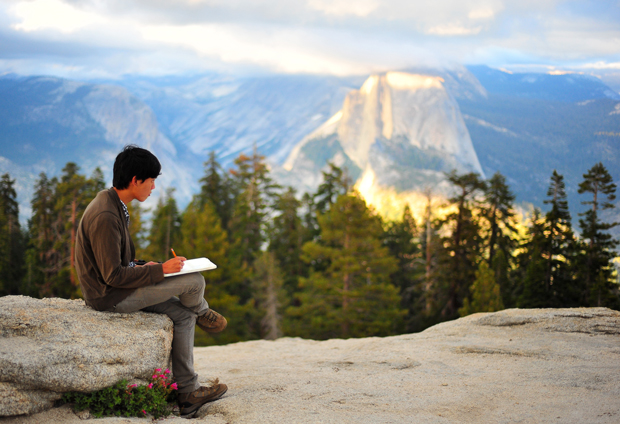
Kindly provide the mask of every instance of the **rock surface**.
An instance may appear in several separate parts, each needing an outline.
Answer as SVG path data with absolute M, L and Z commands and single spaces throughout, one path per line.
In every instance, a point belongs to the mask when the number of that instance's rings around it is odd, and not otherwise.
M 28 414 L 50 408 L 66 391 L 93 391 L 112 385 L 121 379 L 134 380 L 148 379 L 155 368 L 168 366 L 172 337 L 172 321 L 166 316 L 146 313 L 122 314 L 95 311 L 85 305 L 82 300 L 46 299 L 41 300 L 22 296 L 8 296 L 0 298 L 0 416 Z
M 421 333 L 382 338 L 317 341 L 288 338 L 271 341 L 256 341 L 213 347 L 195 349 L 196 368 L 203 379 L 216 376 L 229 385 L 229 391 L 222 399 L 202 409 L 196 421 L 213 424 L 278 423 L 600 423 L 617 424 L 620 420 L 620 313 L 604 308 L 577 309 L 508 310 L 491 314 L 478 314 L 435 326 Z M 67 405 L 35 415 L 0 419 L 0 424 L 82 423 Z M 97 420 L 98 424 L 145 423 L 145 419 L 108 418 Z M 158 422 L 180 424 L 188 422 L 176 416 Z

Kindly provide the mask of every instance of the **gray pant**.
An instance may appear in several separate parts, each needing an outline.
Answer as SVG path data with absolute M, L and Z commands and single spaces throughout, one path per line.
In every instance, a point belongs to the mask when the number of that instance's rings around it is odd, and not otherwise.
M 177 384 L 179 393 L 189 393 L 199 388 L 198 377 L 194 370 L 193 359 L 194 338 L 196 317 L 204 314 L 209 308 L 208 304 L 204 298 L 205 282 L 204 277 L 199 273 L 191 273 L 178 276 L 165 278 L 164 281 L 152 286 L 139 288 L 129 296 L 115 306 L 114 311 L 120 313 L 129 313 L 141 310 L 147 312 L 165 314 L 174 322 L 174 331 L 172 345 L 172 371 Z

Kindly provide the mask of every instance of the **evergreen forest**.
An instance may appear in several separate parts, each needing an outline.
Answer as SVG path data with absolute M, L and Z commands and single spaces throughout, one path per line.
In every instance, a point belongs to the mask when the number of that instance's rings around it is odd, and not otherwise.
M 490 312 L 511 308 L 607 307 L 620 310 L 618 277 L 614 264 L 618 242 L 608 231 L 618 223 L 605 221 L 602 217 L 613 215 L 616 186 L 602 162 L 592 166 L 577 188 L 586 211 L 573 218 L 569 210 L 563 176 L 554 171 L 550 177 L 544 210 L 535 208 L 525 220 L 518 220 L 514 195 L 500 172 L 483 181 L 477 174 L 446 174 L 455 194 L 442 205 L 434 205 L 429 194 L 425 217 L 417 222 L 407 206 L 398 221 L 388 223 L 366 204 L 349 182 L 346 171 L 330 163 L 316 192 L 301 195 L 274 182 L 264 157 L 255 152 L 251 156 L 240 155 L 229 170 L 222 169 L 213 152 L 205 164 L 199 191 L 184 210 L 178 208 L 172 188 L 162 193 L 148 223 L 144 218 L 146 212 L 137 201 L 129 205 L 130 228 L 139 259 L 165 261 L 171 256 L 170 247 L 186 258 L 206 256 L 219 267 L 203 274 L 207 284 L 205 296 L 211 307 L 228 318 L 228 329 L 219 335 L 208 335 L 197 328 L 196 345 L 207 345 L 292 336 L 315 339 L 385 336 L 420 331 L 437 323 L 478 312 Z M 26 295 L 34 297 L 81 298 L 74 266 L 75 232 L 84 209 L 98 192 L 106 188 L 102 171 L 96 168 L 90 177 L 82 174 L 77 164 L 69 162 L 58 177 L 50 178 L 42 172 L 35 183 L 31 216 L 25 229 L 20 224 L 14 181 L 8 173 L 0 177 L 0 295 Z

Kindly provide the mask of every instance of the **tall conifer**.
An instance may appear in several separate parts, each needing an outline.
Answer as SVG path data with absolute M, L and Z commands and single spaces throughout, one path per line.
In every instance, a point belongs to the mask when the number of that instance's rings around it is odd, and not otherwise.
M 288 308 L 288 314 L 294 323 L 292 334 L 320 339 L 343 337 L 385 336 L 401 330 L 402 319 L 406 312 L 400 308 L 398 289 L 390 283 L 389 277 L 397 269 L 396 261 L 381 243 L 383 230 L 380 218 L 370 211 L 358 193 L 340 196 L 327 213 L 318 217 L 322 235 L 320 241 L 305 243 L 303 259 L 315 268 L 308 278 L 302 278 L 300 284 L 302 290 L 299 294 L 300 306 Z
M 408 204 L 404 209 L 401 220 L 388 223 L 385 233 L 383 243 L 389 250 L 392 256 L 397 259 L 397 269 L 391 276 L 391 282 L 400 290 L 402 307 L 408 311 L 406 322 L 407 331 L 415 331 L 420 329 L 420 314 L 424 311 L 425 305 L 424 288 L 425 272 L 425 263 L 422 253 L 419 237 L 419 232 Z
M 243 263 L 249 266 L 257 256 L 267 238 L 268 221 L 267 217 L 275 201 L 279 187 L 272 179 L 269 174 L 269 169 L 265 161 L 265 157 L 255 151 L 251 157 L 240 155 L 235 161 L 237 168 L 231 171 L 234 177 L 237 195 L 230 225 L 234 254 L 238 255 Z
M 263 339 L 274 340 L 282 336 L 282 311 L 286 303 L 286 298 L 283 286 L 284 279 L 274 252 L 268 251 L 262 252 L 254 264 L 254 273 L 252 279 L 252 285 L 256 307 L 260 317 L 260 334 Z
M 205 168 L 205 175 L 200 180 L 201 185 L 198 199 L 201 205 L 207 202 L 211 203 L 220 220 L 223 229 L 228 229 L 228 225 L 232 214 L 233 201 L 231 189 L 231 181 L 223 171 L 215 156 L 215 152 L 210 152 L 208 161 L 204 162 Z
M 316 206 L 316 210 L 320 213 L 324 213 L 327 211 L 340 195 L 347 193 L 351 187 L 351 182 L 345 170 L 344 170 L 331 162 L 327 164 L 329 168 L 327 171 L 322 171 L 322 183 L 320 184 L 314 197 L 314 202 Z
M 510 190 L 503 175 L 497 171 L 486 184 L 484 190 L 484 202 L 482 208 L 482 214 L 486 222 L 486 232 L 485 241 L 487 252 L 487 263 L 494 274 L 495 282 L 499 284 L 502 295 L 503 303 L 511 304 L 511 289 L 506 270 L 510 267 L 509 261 L 512 256 L 512 251 L 515 245 L 516 222 L 515 218 L 514 205 L 515 196 Z M 501 251 L 500 255 L 496 256 Z
M 205 333 L 198 329 L 196 336 L 196 345 L 222 344 L 251 339 L 251 333 L 248 323 L 253 315 L 253 307 L 251 303 L 241 305 L 239 296 L 234 293 L 236 282 L 244 277 L 243 270 L 239 269 L 229 256 L 230 250 L 227 234 L 221 226 L 221 221 L 212 204 L 208 202 L 201 204 L 201 199 L 197 195 L 187 207 L 182 216 L 180 231 L 180 239 L 175 247 L 176 252 L 188 258 L 207 257 L 218 267 L 213 270 L 202 272 L 206 283 L 205 296 L 211 307 L 228 318 L 228 326 L 226 331 L 215 336 Z
M 468 294 L 469 288 L 474 281 L 481 250 L 482 244 L 478 219 L 474 212 L 478 207 L 478 197 L 484 188 L 484 184 L 476 173 L 459 175 L 454 171 L 446 176 L 448 181 L 452 183 L 456 190 L 456 194 L 449 200 L 451 205 L 455 208 L 455 212 L 449 214 L 441 223 L 443 227 L 449 231 L 449 235 L 443 239 L 443 247 L 438 254 L 438 263 L 434 275 L 436 285 L 433 289 L 441 292 L 438 297 L 441 316 L 445 319 L 450 319 L 458 316 L 458 309 L 463 305 L 463 300 Z
M 463 306 L 459 310 L 460 316 L 464 316 L 479 312 L 494 312 L 504 309 L 499 285 L 495 280 L 495 272 L 491 269 L 485 260 L 480 261 L 474 282 L 470 288 L 471 303 L 468 298 L 464 298 Z
M 552 206 L 545 216 L 545 234 L 546 242 L 543 247 L 547 262 L 544 280 L 545 289 L 549 294 L 549 307 L 563 307 L 578 306 L 578 295 L 574 286 L 573 272 L 575 240 L 571 224 L 571 216 L 568 208 L 568 204 L 563 177 L 554 170 L 551 178 L 551 182 L 547 193 L 548 199 L 543 202 Z
M 55 178 L 49 180 L 45 173 L 41 173 L 35 183 L 33 197 L 31 201 L 32 215 L 29 221 L 26 260 L 26 270 L 25 281 L 31 292 L 39 296 L 49 292 L 50 288 L 56 253 L 54 246 L 54 234 L 52 230 L 52 223 L 54 219 L 54 195 L 57 182 Z
M 617 225 L 617 222 L 603 222 L 600 216 L 602 211 L 614 209 L 616 186 L 607 170 L 602 163 L 597 163 L 583 176 L 584 180 L 580 183 L 578 192 L 582 194 L 587 193 L 591 195 L 591 200 L 581 201 L 585 205 L 589 205 L 590 209 L 579 215 L 583 217 L 579 222 L 583 241 L 582 246 L 583 254 L 580 261 L 579 275 L 586 284 L 582 294 L 582 301 L 591 306 L 611 306 L 618 307 L 618 283 L 613 277 L 612 260 L 616 255 L 613 249 L 619 244 L 608 231 Z
M 95 187 L 100 187 L 102 183 L 99 179 L 101 174 L 94 174 L 98 179 L 94 181 L 79 173 L 81 167 L 70 161 L 63 169 L 59 180 L 56 186 L 54 211 L 56 219 L 51 223 L 55 236 L 54 249 L 57 253 L 52 284 L 52 289 L 49 294 L 62 297 L 71 298 L 81 297 L 80 289 L 75 270 L 75 242 L 78 224 L 87 205 L 92 200 Z
M 173 256 L 170 249 L 175 247 L 180 240 L 180 233 L 181 219 L 175 198 L 174 197 L 174 188 L 168 188 L 165 192 L 159 199 L 153 214 L 151 226 L 147 239 L 148 243 L 144 253 L 146 257 L 142 259 L 164 262 Z
M 289 187 L 287 191 L 280 195 L 277 200 L 274 207 L 275 216 L 270 229 L 269 244 L 268 250 L 272 252 L 282 271 L 284 287 L 291 297 L 298 287 L 298 279 L 307 274 L 307 268 L 304 263 L 300 259 L 302 246 L 306 240 L 305 237 L 305 229 L 299 216 L 298 211 L 301 206 L 301 202 L 296 198 L 294 189 Z
M 21 289 L 21 282 L 24 271 L 24 241 L 19 220 L 19 207 L 17 201 L 17 195 L 14 186 L 15 180 L 11 179 L 9 174 L 5 173 L 0 179 L 0 293 L 11 294 L 22 294 Z

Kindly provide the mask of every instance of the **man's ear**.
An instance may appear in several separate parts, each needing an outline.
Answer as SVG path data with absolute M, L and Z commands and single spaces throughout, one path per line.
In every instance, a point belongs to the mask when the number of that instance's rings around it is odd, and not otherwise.
M 138 181 L 137 176 L 133 176 L 132 181 L 131 179 L 131 184 L 136 185 L 137 185 Z

